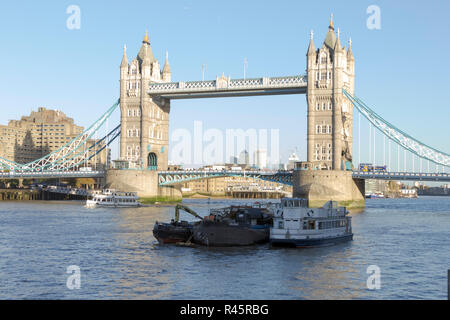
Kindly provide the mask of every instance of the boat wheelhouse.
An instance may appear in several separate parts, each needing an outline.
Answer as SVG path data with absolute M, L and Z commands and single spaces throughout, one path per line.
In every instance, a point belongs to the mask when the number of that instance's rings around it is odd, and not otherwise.
M 351 217 L 347 217 L 348 212 L 345 207 L 339 207 L 336 201 L 329 201 L 321 208 L 308 208 L 306 199 L 294 198 L 282 198 L 281 202 L 272 206 L 272 210 L 274 214 L 273 221 L 273 226 L 270 232 L 270 241 L 272 245 L 277 246 L 310 247 L 336 244 L 337 243 L 352 240 L 353 236 L 351 225 Z

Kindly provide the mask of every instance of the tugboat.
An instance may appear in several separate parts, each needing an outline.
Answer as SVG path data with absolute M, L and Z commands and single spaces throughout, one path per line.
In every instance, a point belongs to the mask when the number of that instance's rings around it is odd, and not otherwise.
M 201 220 L 204 219 L 200 216 L 193 210 L 181 204 L 177 204 L 175 208 L 175 218 L 169 223 L 161 223 L 157 221 L 154 226 L 153 233 L 154 237 L 158 240 L 158 242 L 163 244 L 176 243 L 188 243 L 192 239 L 193 233 L 193 227 L 194 223 L 192 223 L 185 221 L 179 221 L 180 217 L 180 210 L 183 210 L 197 218 Z
M 206 217 L 199 223 L 193 226 L 193 242 L 197 244 L 208 246 L 218 246 L 222 247 L 229 246 L 246 246 L 255 244 L 269 242 L 270 228 L 272 225 L 272 214 L 266 208 L 247 206 L 232 206 L 226 208 L 210 210 L 210 215 Z
M 306 199 L 294 198 L 282 198 L 280 204 L 275 204 L 272 208 L 274 215 L 273 227 L 270 231 L 270 243 L 274 246 L 311 247 L 330 245 L 352 240 L 353 236 L 351 224 L 351 217 L 347 217 L 348 212 L 345 207 L 338 207 L 336 201 L 329 201 L 321 208 L 308 208 Z

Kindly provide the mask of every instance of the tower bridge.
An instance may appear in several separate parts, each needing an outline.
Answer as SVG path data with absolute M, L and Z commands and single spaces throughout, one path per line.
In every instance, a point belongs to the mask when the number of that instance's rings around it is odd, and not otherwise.
M 415 156 L 441 166 L 450 166 L 450 155 L 435 149 L 415 139 L 394 126 L 377 114 L 362 101 L 354 95 L 355 75 L 355 62 L 350 39 L 346 48 L 341 45 L 339 28 L 336 33 L 331 19 L 326 36 L 322 44 L 316 49 L 312 31 L 306 55 L 306 75 L 294 72 L 292 76 L 233 79 L 224 75 L 208 81 L 171 81 L 171 69 L 167 52 L 163 69 L 154 56 L 147 33 L 136 57 L 129 62 L 125 46 L 120 67 L 120 99 L 111 107 L 91 126 L 73 140 L 51 154 L 26 164 L 20 164 L 7 159 L 0 159 L 0 164 L 3 168 L 0 179 L 15 177 L 96 176 L 104 176 L 109 187 L 138 192 L 142 196 L 152 196 L 163 195 L 177 197 L 181 193 L 174 187 L 185 181 L 228 175 L 245 175 L 293 185 L 294 195 L 310 199 L 310 205 L 319 205 L 331 198 L 360 206 L 364 206 L 364 179 L 383 179 L 433 181 L 450 181 L 447 173 L 413 172 L 398 172 L 370 173 L 358 171 L 353 165 L 353 113 L 355 109 L 386 137 Z M 291 172 L 224 172 L 216 173 L 168 171 L 169 117 L 172 100 L 183 99 L 269 95 L 280 95 L 285 94 L 305 94 L 307 102 L 307 162 L 310 170 L 295 170 Z M 80 167 L 120 135 L 120 155 L 113 169 L 103 172 L 81 172 Z M 86 148 L 85 143 L 105 122 L 114 110 L 120 106 L 120 124 L 93 146 Z

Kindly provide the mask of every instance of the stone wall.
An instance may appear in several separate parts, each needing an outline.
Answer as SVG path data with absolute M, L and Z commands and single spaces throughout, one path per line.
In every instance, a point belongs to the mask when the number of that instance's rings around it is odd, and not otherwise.
M 129 192 L 137 192 L 139 197 L 166 197 L 176 199 L 181 199 L 181 191 L 173 187 L 162 187 L 158 186 L 158 175 L 157 171 L 147 170 L 108 170 L 106 177 L 106 182 L 105 187 Z
M 349 208 L 360 208 L 365 206 L 364 193 L 364 180 L 360 179 L 353 179 L 351 171 L 329 170 L 297 170 L 293 172 L 293 197 L 307 198 L 310 207 L 319 207 L 329 200 L 338 201 L 340 205 L 343 205 Z

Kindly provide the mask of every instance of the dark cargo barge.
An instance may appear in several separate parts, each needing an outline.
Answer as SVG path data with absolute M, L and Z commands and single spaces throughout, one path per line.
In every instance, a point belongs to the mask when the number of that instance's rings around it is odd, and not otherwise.
M 270 228 L 272 225 L 272 215 L 266 208 L 247 206 L 234 206 L 218 209 L 211 209 L 209 215 L 203 218 L 190 208 L 179 204 L 175 209 L 175 219 L 168 223 L 162 223 L 156 222 L 153 231 L 154 237 L 161 243 L 192 243 L 207 246 L 246 246 L 261 243 L 269 242 L 270 232 Z M 184 221 L 179 222 L 179 213 L 180 209 L 186 211 L 200 220 L 192 223 Z

